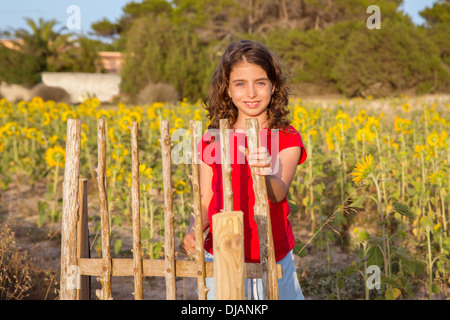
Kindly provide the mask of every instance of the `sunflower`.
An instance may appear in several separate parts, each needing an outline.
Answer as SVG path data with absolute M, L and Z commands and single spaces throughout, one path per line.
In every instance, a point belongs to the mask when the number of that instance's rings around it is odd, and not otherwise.
M 51 116 L 50 116 L 49 112 L 44 112 L 43 115 L 43 119 L 42 124 L 45 126 L 51 125 L 50 124 L 52 120 Z
M 340 127 L 344 130 L 346 130 L 350 128 L 351 122 L 350 116 L 348 114 L 341 110 L 339 110 L 337 116 L 336 114 L 335 118 Z
M 360 230 L 359 228 L 354 228 L 353 232 L 356 237 L 356 241 L 361 242 L 370 240 L 370 233 L 364 230 Z
M 392 137 L 386 136 L 388 137 L 384 136 L 382 138 L 384 143 L 387 145 L 392 147 L 396 149 L 397 151 L 399 148 L 398 142 L 397 144 Z
M 406 103 L 402 105 L 403 110 L 407 113 L 410 111 L 410 107 L 411 107 L 409 103 L 407 101 Z
M 176 191 L 178 194 L 182 194 L 186 192 L 187 190 L 187 186 L 185 182 L 181 180 L 178 180 L 175 184 L 174 186 Z
M 184 125 L 184 120 L 182 118 L 178 117 L 177 117 L 174 122 L 174 127 L 177 129 L 182 128 Z
M 45 159 L 49 167 L 64 167 L 65 155 L 65 149 L 59 146 L 55 146 L 55 147 L 47 149 L 45 155 Z
M 373 156 L 370 154 L 364 158 L 361 158 L 361 163 L 357 163 L 356 167 L 355 167 L 353 172 L 350 174 L 354 176 L 355 177 L 351 180 L 357 183 L 358 183 L 368 179 L 368 178 L 373 172 Z
M 114 127 L 109 127 L 108 130 L 108 135 L 109 139 L 113 144 L 117 143 L 117 139 L 115 134 L 115 130 Z
M 414 149 L 415 155 L 414 153 L 414 158 L 420 158 L 422 157 L 424 152 L 426 148 L 426 146 L 424 145 L 418 145 L 416 144 Z
M 433 173 L 433 172 L 429 174 L 429 180 L 432 184 L 437 186 L 441 186 L 445 178 L 445 173 L 441 170 L 437 171 L 439 172 Z
M 36 129 L 36 128 L 31 127 L 29 128 L 23 128 L 24 133 L 26 138 L 31 140 L 35 140 L 40 141 L 41 137 L 41 132 Z
M 121 131 L 125 131 L 128 130 L 128 127 L 131 127 L 133 120 L 129 115 L 123 115 L 119 120 L 119 126 Z
M 200 112 L 203 112 L 199 109 L 195 109 L 194 112 L 193 120 L 197 121 L 201 121 L 202 119 L 202 113 Z
M 359 125 L 365 122 L 368 116 L 366 111 L 364 110 L 366 109 L 361 109 L 363 110 L 360 110 L 356 117 L 353 118 L 352 121 L 354 125 Z
M 368 127 L 364 126 L 363 128 L 357 130 L 356 136 L 358 141 L 360 141 L 364 140 L 368 142 L 369 142 L 373 141 L 376 137 L 376 136 Z
M 123 144 L 118 144 L 120 145 L 113 144 L 113 148 L 112 155 L 111 155 L 114 160 L 118 160 L 120 163 L 123 162 L 124 157 L 128 155 L 129 152 L 128 151 L 124 146 Z
M 431 147 L 438 146 L 440 138 L 436 131 L 433 132 L 427 136 L 427 144 Z
M 294 115 L 294 119 L 300 122 L 300 123 L 304 123 L 308 117 L 308 111 L 303 107 L 295 104 L 293 114 Z
M 54 144 L 58 141 L 59 137 L 57 134 L 54 134 L 53 136 L 48 139 L 48 141 L 50 144 Z
M 15 122 L 7 122 L 3 128 L 3 132 L 4 132 L 8 135 L 14 135 L 19 136 L 21 135 L 21 131 L 19 125 Z
M 326 134 L 326 141 L 330 150 L 334 150 L 335 146 L 336 143 L 340 145 L 342 145 L 344 138 L 340 129 L 339 123 L 329 128 Z
M 403 119 L 396 116 L 395 115 L 394 126 L 395 131 L 400 132 L 404 134 L 412 134 L 413 130 L 413 129 L 409 128 L 412 126 L 412 121 L 408 119 Z
M 367 118 L 367 121 L 365 125 L 364 126 L 368 129 L 374 133 L 378 132 L 380 126 L 379 119 L 380 118 L 376 119 L 375 117 L 371 116 Z
M 101 109 L 96 111 L 96 118 L 99 119 L 103 118 L 106 119 L 110 119 L 111 115 L 109 112 L 103 109 Z
M 139 171 L 140 175 L 143 175 L 150 179 L 152 178 L 152 168 L 150 167 L 147 168 L 145 164 L 144 165 L 143 163 L 139 165 Z
M 139 124 L 142 120 L 142 113 L 135 109 L 136 110 L 131 111 L 128 115 L 132 120 L 138 122 Z M 134 107 L 137 108 L 139 107 Z
M 445 148 L 447 148 L 448 142 L 450 141 L 449 136 L 446 130 L 443 130 L 441 133 L 439 142 L 439 146 Z

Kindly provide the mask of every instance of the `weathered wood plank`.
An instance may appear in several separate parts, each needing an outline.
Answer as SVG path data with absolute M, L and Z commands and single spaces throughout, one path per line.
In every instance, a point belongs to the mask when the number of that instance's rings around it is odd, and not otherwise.
M 255 196 L 254 217 L 257 224 L 258 230 L 260 249 L 260 259 L 263 270 L 263 280 L 264 294 L 266 299 L 274 300 L 278 300 L 279 296 L 277 277 L 275 254 L 270 216 L 270 213 L 265 176 L 256 175 L 254 166 L 251 171 Z M 249 151 L 260 147 L 260 137 L 258 120 L 255 117 L 250 119 L 246 119 L 246 132 Z
M 224 212 L 213 215 L 213 223 L 214 229 L 213 238 L 215 291 L 216 300 L 245 300 L 245 267 L 244 246 L 243 215 L 242 211 L 234 211 L 232 212 Z
M 167 300 L 176 300 L 176 282 L 175 275 L 176 271 L 175 256 L 175 243 L 174 224 L 173 197 L 174 189 L 172 185 L 171 162 L 171 141 L 169 133 L 169 126 L 168 121 L 161 121 L 161 139 L 160 139 L 162 155 L 162 167 L 164 194 L 164 211 L 165 233 L 164 252 L 165 260 L 166 296 Z
M 161 259 L 143 259 L 143 275 L 146 277 L 165 277 L 165 260 Z M 79 260 L 79 271 L 81 275 L 100 276 L 103 274 L 101 258 L 90 258 L 92 259 L 83 258 Z M 120 259 L 112 258 L 112 276 L 134 276 L 133 265 L 133 259 Z M 197 271 L 197 261 L 188 261 L 176 260 L 176 270 L 175 277 L 191 277 L 195 278 L 198 276 Z M 261 278 L 262 274 L 261 265 L 258 263 L 246 263 L 245 272 L 246 270 L 245 278 Z M 208 278 L 214 278 L 214 262 L 205 262 L 205 276 Z M 282 279 L 282 269 L 280 265 L 277 264 L 278 278 Z
M 141 238 L 140 215 L 140 186 L 139 165 L 138 132 L 138 123 L 133 120 L 131 130 L 132 162 L 132 219 L 133 241 L 133 260 L 134 282 L 134 295 L 136 300 L 143 300 L 143 289 L 142 284 L 143 278 L 141 248 Z
M 195 233 L 196 249 L 196 253 L 195 257 L 197 264 L 197 276 L 198 294 L 199 300 L 207 300 L 207 293 L 209 289 L 206 287 L 205 276 L 205 256 L 203 234 L 203 227 L 201 203 L 201 196 L 199 178 L 199 172 L 197 144 L 199 136 L 198 131 L 197 122 L 192 120 L 190 121 L 191 139 L 191 158 L 192 174 L 190 178 L 192 184 L 193 196 L 193 212 Z
M 97 280 L 102 284 L 102 289 L 96 291 L 97 297 L 102 300 L 112 300 L 111 277 L 111 264 L 110 241 L 110 229 L 109 222 L 108 201 L 106 189 L 106 147 L 105 124 L 105 119 L 97 119 L 97 132 L 98 154 L 97 177 L 97 182 L 99 193 L 99 198 L 101 217 L 101 227 L 102 247 L 103 269 L 104 271 L 102 276 Z
M 65 169 L 63 187 L 63 198 L 61 240 L 61 267 L 60 290 L 60 300 L 76 300 L 76 290 L 78 275 L 76 274 L 77 270 L 77 253 L 76 246 L 78 211 L 78 186 L 80 159 L 81 141 L 81 121 L 76 119 L 67 119 Z
M 79 206 L 77 228 L 77 259 L 90 257 L 89 241 L 88 218 L 88 200 L 87 183 L 87 179 L 79 179 L 79 187 L 78 200 Z M 80 276 L 80 285 L 77 289 L 77 300 L 90 300 L 90 276 Z
M 232 179 L 231 157 L 230 154 L 230 145 L 229 126 L 228 119 L 220 119 L 220 135 L 221 157 L 222 176 L 223 188 L 223 212 L 233 212 L 233 202 Z

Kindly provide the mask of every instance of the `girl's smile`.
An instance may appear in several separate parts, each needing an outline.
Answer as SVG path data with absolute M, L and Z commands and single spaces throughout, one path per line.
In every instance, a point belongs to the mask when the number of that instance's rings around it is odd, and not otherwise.
M 248 106 L 246 107 L 252 108 L 256 108 L 260 105 L 261 101 L 244 101 L 244 103 Z

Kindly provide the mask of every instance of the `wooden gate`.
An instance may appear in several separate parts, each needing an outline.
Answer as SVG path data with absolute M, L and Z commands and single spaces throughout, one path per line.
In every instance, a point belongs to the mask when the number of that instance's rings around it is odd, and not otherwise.
M 175 245 L 173 199 L 174 189 L 172 185 L 171 166 L 171 144 L 168 121 L 161 121 L 161 145 L 163 170 L 165 239 L 164 248 L 164 259 L 142 259 L 141 247 L 139 174 L 138 122 L 133 122 L 131 128 L 132 186 L 132 203 L 133 259 L 111 258 L 108 201 L 106 190 L 106 152 L 105 119 L 97 119 L 98 162 L 96 172 L 100 206 L 101 221 L 102 257 L 94 259 L 89 256 L 88 211 L 87 180 L 80 178 L 81 121 L 76 119 L 67 119 L 66 156 L 63 190 L 60 296 L 62 300 L 79 300 L 90 299 L 90 277 L 95 276 L 103 288 L 97 291 L 96 296 L 102 300 L 112 299 L 111 276 L 127 276 L 134 277 L 134 299 L 140 300 L 144 299 L 142 284 L 144 277 L 166 277 L 166 300 L 176 300 L 176 277 L 190 277 L 197 278 L 199 300 L 206 300 L 208 290 L 204 278 L 216 278 L 216 299 L 245 299 L 244 278 L 262 278 L 265 296 L 274 300 L 278 299 L 278 288 L 277 279 L 282 277 L 281 266 L 275 263 L 265 181 L 252 173 L 255 184 L 255 217 L 260 235 L 261 263 L 245 263 L 243 256 L 243 239 L 242 213 L 232 211 L 232 197 L 231 184 L 224 184 L 224 203 L 227 203 L 223 213 L 214 215 L 215 230 L 214 235 L 214 262 L 205 262 L 204 256 L 198 163 L 194 157 L 197 153 L 198 129 L 194 120 L 190 122 L 191 140 L 191 157 L 192 173 L 190 177 L 193 193 L 193 209 L 197 250 L 194 261 L 175 260 Z M 249 147 L 260 145 L 257 123 L 248 120 Z M 223 172 L 225 181 L 231 181 L 231 167 L 227 167 Z M 221 132 L 227 137 L 228 121 L 221 121 Z M 224 148 L 222 157 L 229 157 L 229 148 Z M 224 239 L 235 239 L 235 241 L 220 241 Z M 242 242 L 236 246 L 236 241 Z

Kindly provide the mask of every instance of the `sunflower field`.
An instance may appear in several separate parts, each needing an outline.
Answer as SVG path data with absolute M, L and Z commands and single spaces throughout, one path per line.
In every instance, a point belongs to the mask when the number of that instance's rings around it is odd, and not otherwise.
M 325 277 L 328 282 L 317 297 L 332 299 L 443 299 L 449 298 L 450 248 L 449 225 L 450 213 L 450 99 L 443 97 L 423 97 L 413 98 L 401 97 L 374 100 L 370 99 L 332 100 L 320 102 L 291 99 L 290 106 L 292 124 L 301 134 L 308 156 L 307 161 L 298 168 L 288 196 L 291 207 L 290 218 L 298 241 L 294 251 L 301 261 L 315 252 L 320 252 L 330 273 Z M 159 125 L 161 120 L 169 120 L 171 130 L 188 129 L 190 120 L 202 121 L 202 132 L 207 130 L 207 118 L 201 102 L 193 103 L 184 100 L 174 105 L 155 103 L 151 105 L 104 105 L 97 99 L 89 99 L 77 106 L 34 98 L 29 102 L 13 103 L 0 99 L 0 190 L 7 191 L 19 180 L 31 185 L 45 184 L 46 194 L 36 205 L 36 228 L 49 227 L 56 232 L 61 218 L 61 185 L 64 171 L 66 122 L 70 117 L 82 120 L 80 174 L 89 181 L 91 243 L 93 255 L 101 249 L 99 209 L 95 202 L 97 189 L 94 171 L 97 160 L 97 118 L 106 118 L 107 158 L 107 186 L 112 242 L 115 255 L 126 255 L 131 245 L 123 236 L 131 230 L 131 157 L 130 128 L 132 120 L 139 122 L 142 246 L 146 258 L 160 258 L 163 250 L 162 168 Z M 181 242 L 189 225 L 192 197 L 190 179 L 191 169 L 189 164 L 174 164 L 172 174 L 175 190 L 175 220 L 177 243 Z M 351 258 L 349 263 L 337 265 L 332 258 L 332 249 L 337 246 L 344 248 Z M 318 287 L 312 286 L 314 275 L 303 273 L 300 278 L 305 297 Z M 184 143 L 186 136 L 172 143 Z

